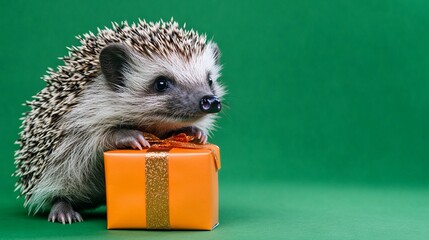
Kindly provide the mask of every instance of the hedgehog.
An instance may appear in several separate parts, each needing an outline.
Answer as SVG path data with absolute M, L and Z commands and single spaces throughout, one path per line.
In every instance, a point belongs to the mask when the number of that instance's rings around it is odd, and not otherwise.
M 226 88 L 219 82 L 221 68 L 220 61 L 220 52 L 216 43 L 194 30 L 187 30 L 184 24 L 182 28 L 173 19 L 169 21 L 147 22 L 143 19 L 129 25 L 126 21 L 119 23 L 113 23 L 111 28 L 98 29 L 96 34 L 90 32 L 77 37 L 82 45 L 71 47 L 67 56 L 60 58 L 64 63 L 56 69 L 48 68 L 47 74 L 42 78 L 47 84 L 32 100 L 25 103 L 31 109 L 22 116 L 21 132 L 17 143 L 19 147 L 15 154 L 16 169 L 13 175 L 17 178 L 15 191 L 20 191 L 19 197 L 24 196 L 24 205 L 31 214 L 50 210 L 47 221 L 63 223 L 82 222 L 81 211 L 105 204 L 105 190 L 103 152 L 112 149 L 143 149 L 151 146 L 141 133 L 147 132 L 164 139 L 178 133 L 185 133 L 195 137 L 197 143 L 206 143 L 207 137 L 213 130 Z

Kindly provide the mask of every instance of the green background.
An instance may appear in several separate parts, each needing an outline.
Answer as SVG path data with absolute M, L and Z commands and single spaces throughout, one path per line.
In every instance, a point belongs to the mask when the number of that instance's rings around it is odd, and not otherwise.
M 0 42 L 1 113 L 0 118 L 0 239 L 42 238 L 153 239 L 429 239 L 429 1 L 371 1 L 312 0 L 294 1 L 112 1 L 1 1 L 0 6 L 1 37 Z M 13 190 L 13 153 L 20 123 L 18 119 L 26 108 L 20 105 L 45 86 L 40 79 L 48 67 L 55 67 L 61 63 L 57 58 L 67 54 L 66 46 L 79 44 L 74 36 L 106 26 L 112 21 L 145 19 L 151 21 L 172 18 L 206 34 L 220 45 L 224 69 L 222 79 L 229 91 L 218 129 L 211 141 L 221 146 L 223 167 L 220 173 L 220 226 L 212 232 L 184 231 L 106 231 L 104 208 L 83 214 L 85 222 L 68 226 L 48 223 L 45 215 L 29 217 Z

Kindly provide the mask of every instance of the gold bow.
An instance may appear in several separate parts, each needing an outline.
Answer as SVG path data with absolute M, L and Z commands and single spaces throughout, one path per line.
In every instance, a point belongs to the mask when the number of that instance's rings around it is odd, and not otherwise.
M 186 148 L 197 149 L 206 148 L 205 145 L 201 144 L 197 144 L 193 142 L 196 138 L 193 136 L 189 136 L 184 133 L 181 133 L 177 135 L 175 135 L 166 139 L 161 139 L 154 135 L 149 133 L 143 132 L 144 137 L 151 145 L 150 149 L 166 149 L 175 147 L 182 148 Z

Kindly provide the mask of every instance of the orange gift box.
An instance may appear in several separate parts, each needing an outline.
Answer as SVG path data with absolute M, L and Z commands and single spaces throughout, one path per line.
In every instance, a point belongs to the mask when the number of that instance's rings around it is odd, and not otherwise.
M 218 172 L 220 168 L 219 149 L 216 145 L 206 145 L 201 149 L 173 148 L 166 150 L 114 150 L 104 152 L 106 187 L 107 229 L 170 229 L 193 230 L 213 230 L 218 224 Z

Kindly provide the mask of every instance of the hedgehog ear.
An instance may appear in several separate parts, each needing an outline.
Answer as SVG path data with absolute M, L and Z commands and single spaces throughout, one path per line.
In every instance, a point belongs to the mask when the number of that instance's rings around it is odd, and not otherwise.
M 210 42 L 209 45 L 212 50 L 214 59 L 215 59 L 216 64 L 220 64 L 220 58 L 221 54 L 219 48 L 217 44 L 213 42 Z
M 118 91 L 125 86 L 125 82 L 124 71 L 129 68 L 132 60 L 132 54 L 129 48 L 121 44 L 110 44 L 102 49 L 99 56 L 99 60 L 102 72 L 106 79 L 109 85 L 114 91 Z

